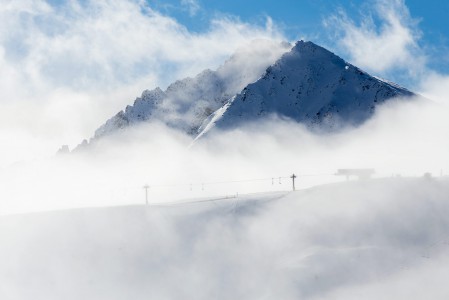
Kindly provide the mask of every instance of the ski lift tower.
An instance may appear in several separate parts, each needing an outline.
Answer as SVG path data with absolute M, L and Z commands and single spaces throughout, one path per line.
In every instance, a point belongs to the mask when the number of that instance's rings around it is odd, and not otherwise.
M 143 189 L 145 190 L 145 204 L 148 205 L 148 190 L 150 187 L 147 183 L 144 187 L 143 185 Z

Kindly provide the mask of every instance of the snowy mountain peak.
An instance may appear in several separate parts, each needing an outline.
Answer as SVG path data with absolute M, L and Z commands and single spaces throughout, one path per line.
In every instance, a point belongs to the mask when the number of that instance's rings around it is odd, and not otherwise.
M 200 136 L 214 127 L 227 128 L 235 127 L 246 122 L 255 121 L 270 115 L 274 115 L 293 120 L 304 124 L 308 127 L 333 130 L 349 125 L 359 125 L 369 118 L 374 112 L 377 105 L 397 97 L 411 97 L 413 93 L 403 88 L 371 76 L 358 68 L 348 63 L 333 53 L 311 42 L 298 41 L 290 51 L 282 56 L 276 63 L 269 67 L 261 78 L 257 81 L 248 85 L 225 106 L 207 119 L 201 128 Z
M 313 53 L 318 50 L 323 50 L 323 52 L 328 52 L 326 49 L 321 47 L 314 43 L 310 41 L 298 40 L 300 41 L 297 41 L 291 51 L 292 52 L 299 52 L 304 53 L 308 52 Z
M 176 81 L 167 87 L 165 91 L 159 88 L 144 91 L 141 96 L 135 100 L 133 105 L 127 107 L 110 119 L 95 132 L 94 140 L 138 123 L 156 121 L 194 136 L 200 137 L 216 126 L 222 129 L 236 127 L 243 123 L 255 121 L 272 116 L 290 119 L 312 128 L 335 130 L 348 125 L 359 125 L 372 116 L 377 105 L 394 98 L 414 96 L 413 93 L 391 82 L 372 76 L 352 65 L 328 50 L 309 41 L 298 41 L 293 47 L 287 43 L 276 43 L 259 39 L 240 49 L 215 71 L 207 69 L 194 77 Z
M 282 54 L 291 49 L 291 45 L 287 43 L 280 43 L 267 40 L 255 40 L 239 49 L 221 66 L 215 71 L 207 69 L 194 77 L 176 81 L 168 86 L 164 92 L 160 87 L 150 90 L 145 90 L 140 97 L 135 100 L 133 105 L 125 107 L 125 111 L 121 111 L 95 131 L 94 140 L 141 122 L 149 122 L 156 121 L 161 122 L 170 127 L 181 130 L 189 134 L 196 136 L 200 127 L 204 120 L 223 105 L 232 97 L 242 90 L 246 85 L 257 80 L 269 65 L 273 64 Z

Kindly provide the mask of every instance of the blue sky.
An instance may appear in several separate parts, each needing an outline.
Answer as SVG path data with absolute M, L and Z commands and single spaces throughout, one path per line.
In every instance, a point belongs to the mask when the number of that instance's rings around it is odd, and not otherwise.
M 371 0 L 282 0 L 275 1 L 269 0 L 222 1 L 212 0 L 195 0 L 199 7 L 197 14 L 191 14 L 188 10 L 182 9 L 181 0 L 146 0 L 149 5 L 174 17 L 190 29 L 199 31 L 207 29 L 209 19 L 217 14 L 229 14 L 240 17 L 244 21 L 251 22 L 261 22 L 268 15 L 276 22 L 283 25 L 288 37 L 292 39 L 307 34 L 313 35 L 322 32 L 322 20 L 339 9 L 344 9 L 352 16 L 357 18 L 360 11 L 368 10 L 375 2 Z M 406 0 L 405 3 L 414 19 L 416 18 L 424 35 L 423 41 L 438 46 L 449 46 L 449 2 L 444 0 L 432 0 L 428 1 L 416 0 Z
M 148 4 L 155 9 L 173 17 L 192 31 L 202 32 L 208 29 L 210 20 L 218 15 L 230 15 L 238 17 L 242 21 L 252 23 L 263 23 L 268 16 L 278 25 L 290 40 L 296 40 L 304 37 L 331 47 L 334 43 L 333 38 L 323 25 L 323 20 L 341 10 L 345 11 L 349 17 L 355 21 L 359 21 L 366 17 L 366 14 L 371 14 L 377 1 L 369 0 L 283 0 L 276 1 L 262 0 L 228 1 L 206 0 L 184 1 L 184 5 L 178 0 L 147 0 Z M 449 66 L 449 8 L 449 2 L 444 0 L 432 0 L 428 1 L 416 0 L 406 0 L 405 4 L 417 26 L 416 27 L 421 34 L 417 42 L 429 58 L 428 66 L 438 71 L 446 73 Z M 193 3 L 197 6 L 193 12 L 186 7 L 188 2 Z M 396 74 L 392 75 L 407 84 L 409 80 Z M 339 55 L 345 56 L 344 52 Z

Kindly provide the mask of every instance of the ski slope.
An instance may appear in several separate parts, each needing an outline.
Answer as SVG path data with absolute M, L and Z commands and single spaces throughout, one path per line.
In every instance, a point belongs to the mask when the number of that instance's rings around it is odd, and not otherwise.
M 449 184 L 448 180 L 391 178 L 324 185 L 302 191 L 261 193 L 211 201 L 200 200 L 189 203 L 172 203 L 143 206 L 79 209 L 0 217 L 0 299 L 46 299 L 258 299 L 448 299 L 449 289 L 444 279 L 449 275 L 449 195 Z

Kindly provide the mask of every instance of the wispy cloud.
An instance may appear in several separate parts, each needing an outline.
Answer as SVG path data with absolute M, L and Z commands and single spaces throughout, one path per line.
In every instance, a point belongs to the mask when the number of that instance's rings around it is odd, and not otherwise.
M 181 0 L 181 4 L 187 8 L 191 16 L 195 16 L 200 9 L 200 5 L 197 0 Z
M 197 74 L 204 69 L 217 67 L 240 46 L 253 39 L 262 38 L 283 40 L 282 35 L 276 26 L 261 26 L 243 22 L 237 18 L 229 16 L 212 19 L 209 28 L 201 33 L 193 33 L 176 20 L 153 9 L 144 1 L 125 0 L 89 1 L 65 1 L 55 6 L 43 0 L 3 1 L 0 10 L 0 97 L 2 104 L 0 115 L 0 138 L 7 147 L 0 150 L 0 160 L 9 161 L 26 157 L 18 156 L 16 149 L 33 146 L 35 153 L 50 153 L 62 143 L 73 144 L 90 135 L 105 120 L 128 104 L 143 90 L 165 85 L 177 79 Z M 45 144 L 34 144 L 39 139 Z M 190 2 L 190 8 L 197 2 Z
M 425 64 L 426 59 L 418 44 L 421 34 L 418 28 L 418 21 L 411 16 L 404 0 L 395 0 L 391 1 L 383 0 L 376 0 L 373 7 L 363 6 L 368 10 L 363 10 L 361 18 L 359 22 L 348 16 L 346 12 L 341 8 L 336 14 L 324 20 L 325 26 L 333 32 L 338 46 L 348 53 L 352 62 L 357 65 L 372 72 L 381 73 L 385 73 L 394 69 L 399 69 L 406 70 L 413 76 L 420 72 Z

